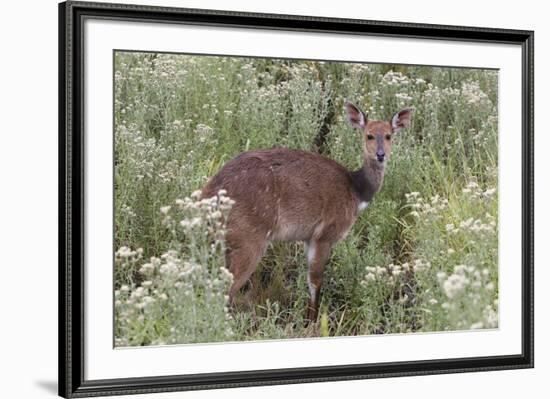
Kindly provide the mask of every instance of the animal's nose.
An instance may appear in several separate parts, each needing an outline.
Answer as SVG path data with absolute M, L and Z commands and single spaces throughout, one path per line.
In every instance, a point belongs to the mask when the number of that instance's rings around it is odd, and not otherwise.
M 384 160 L 385 156 L 385 152 L 381 150 L 378 150 L 376 153 L 376 154 L 378 161 L 382 162 Z

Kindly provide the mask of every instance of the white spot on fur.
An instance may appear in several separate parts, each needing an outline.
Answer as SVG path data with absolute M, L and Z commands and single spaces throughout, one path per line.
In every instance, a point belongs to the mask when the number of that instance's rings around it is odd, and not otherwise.
M 365 201 L 361 201 L 358 206 L 358 210 L 359 212 L 362 211 L 367 208 L 367 207 L 369 203 Z
M 308 274 L 307 278 L 308 288 L 309 286 L 310 295 L 312 303 L 315 303 L 316 299 L 316 286 L 312 283 Z
M 307 259 L 308 263 L 311 263 L 315 257 L 315 245 L 313 244 L 311 244 L 307 246 Z
M 308 264 L 310 264 L 314 260 L 316 251 L 315 250 L 315 244 L 311 243 L 312 244 L 305 243 L 305 252 L 306 250 Z M 308 271 L 307 277 L 307 281 L 309 289 L 311 300 L 314 303 L 316 299 L 316 286 L 311 282 L 309 273 Z

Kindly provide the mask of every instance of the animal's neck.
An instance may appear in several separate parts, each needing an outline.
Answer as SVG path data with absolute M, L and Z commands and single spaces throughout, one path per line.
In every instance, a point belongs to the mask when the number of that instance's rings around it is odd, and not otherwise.
M 372 160 L 368 158 L 363 161 L 363 166 L 358 170 L 351 172 L 352 183 L 361 201 L 369 202 L 380 188 L 382 184 L 384 176 L 385 163 L 381 163 L 376 160 Z

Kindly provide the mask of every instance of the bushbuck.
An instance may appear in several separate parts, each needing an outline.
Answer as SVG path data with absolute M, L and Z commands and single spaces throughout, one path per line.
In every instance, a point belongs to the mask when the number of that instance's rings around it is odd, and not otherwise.
M 308 283 L 310 296 L 307 312 L 307 319 L 314 322 L 317 317 L 323 274 L 333 246 L 344 238 L 362 210 L 364 210 L 382 185 L 386 165 L 390 155 L 393 135 L 410 124 L 412 109 L 406 108 L 394 114 L 390 121 L 368 120 L 367 116 L 359 107 L 347 101 L 344 106 L 349 123 L 364 134 L 364 159 L 361 168 L 352 172 L 333 160 L 317 153 L 293 149 L 278 148 L 247 151 L 230 160 L 202 189 L 202 198 L 214 197 L 221 189 L 226 190 L 228 196 L 235 201 L 228 217 L 226 241 L 227 246 L 226 263 L 234 279 L 229 291 L 230 304 L 236 294 L 254 272 L 270 241 L 304 242 L 308 266 Z

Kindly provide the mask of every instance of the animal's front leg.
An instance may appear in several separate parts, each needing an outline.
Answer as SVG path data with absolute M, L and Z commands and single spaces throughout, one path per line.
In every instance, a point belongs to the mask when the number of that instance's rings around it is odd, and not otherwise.
M 331 245 L 326 242 L 311 240 L 306 246 L 306 253 L 308 264 L 308 284 L 310 296 L 307 312 L 307 319 L 313 322 L 317 319 L 319 303 L 320 303 L 320 293 L 323 277 L 325 265 L 329 259 L 331 250 Z

